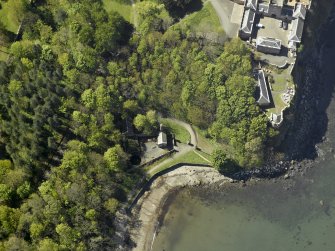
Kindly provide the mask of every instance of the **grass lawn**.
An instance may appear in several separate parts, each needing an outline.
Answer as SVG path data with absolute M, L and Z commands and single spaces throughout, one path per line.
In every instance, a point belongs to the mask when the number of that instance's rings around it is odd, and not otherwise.
M 273 99 L 275 107 L 271 108 L 267 110 L 267 116 L 269 116 L 272 114 L 270 113 L 280 114 L 281 110 L 285 108 L 288 105 L 284 103 L 281 97 L 281 93 L 276 93 L 274 94 L 273 95 Z
M 206 138 L 205 133 L 204 131 L 194 126 L 193 127 L 197 133 L 198 139 L 198 143 L 197 147 L 203 152 L 208 153 L 206 154 L 211 154 L 215 149 L 216 148 L 220 147 L 218 143 L 213 140 L 209 138 Z
M 127 20 L 128 22 L 133 23 L 132 16 L 132 5 L 130 0 L 123 0 L 121 4 L 121 1 L 113 0 L 103 0 L 104 6 L 107 12 L 115 11 L 117 12 Z
M 7 3 L 6 2 L 8 1 L 0 1 L 2 8 L 0 11 L 0 20 L 4 25 L 7 30 L 12 32 L 16 34 L 17 31 L 19 27 L 20 23 L 18 22 L 18 18 L 17 18 L 13 16 L 8 13 L 5 7 Z
M 2 46 L 0 46 L 0 61 L 5 61 L 7 60 L 9 55 L 5 52 L 8 52 L 8 49 L 6 47 Z
M 211 3 L 210 2 L 206 2 L 201 10 L 197 12 L 191 14 L 185 17 L 181 22 L 177 24 L 184 28 L 188 29 L 194 32 L 209 33 L 218 33 L 223 35 L 225 33 L 224 32 L 219 19 Z
M 212 157 L 211 156 L 212 152 L 216 149 L 223 149 L 228 155 L 233 156 L 234 154 L 234 149 L 233 149 L 226 144 L 218 142 L 217 143 L 214 139 L 208 138 L 206 136 L 206 132 L 194 126 L 192 127 L 196 130 L 198 137 L 198 143 L 197 147 L 202 151 L 197 151 L 200 153 L 205 157 L 208 159 L 212 161 Z M 205 156 L 210 156 L 208 157 Z
M 202 151 L 196 150 L 196 152 L 202 156 L 210 162 L 207 162 L 207 164 L 211 164 L 213 163 L 213 159 L 212 155 L 211 155 L 207 153 Z
M 171 158 L 171 161 L 168 162 L 160 167 L 159 169 L 155 170 L 155 172 L 149 174 L 150 178 L 151 177 L 155 174 L 170 167 L 179 163 L 199 164 L 209 164 L 208 162 L 196 154 L 193 150 L 182 155 L 177 158 Z M 157 161 L 156 163 L 151 166 L 148 166 L 146 169 L 147 171 L 159 164 Z M 208 156 L 203 156 L 206 157 Z
M 272 90 L 275 91 L 285 91 L 286 89 L 287 84 L 286 84 L 287 82 L 285 76 L 277 75 L 278 76 L 274 77 L 274 83 L 270 86 L 272 86 Z
M 288 105 L 283 101 L 281 96 L 286 92 L 289 87 L 294 89 L 294 85 L 293 82 L 292 77 L 289 73 L 289 69 L 284 69 L 286 70 L 281 70 L 280 74 L 274 72 L 271 74 L 273 77 L 274 82 L 275 83 L 271 84 L 272 95 L 274 103 L 274 107 L 267 110 L 267 115 L 270 116 L 272 112 L 273 113 L 279 114 L 283 108 L 284 109 Z
M 182 126 L 181 126 L 173 121 L 174 120 L 166 119 L 160 119 L 160 123 L 161 123 L 166 127 L 168 128 L 171 133 L 175 134 L 176 139 L 183 143 L 188 143 L 188 142 L 190 139 L 190 135 L 188 131 Z

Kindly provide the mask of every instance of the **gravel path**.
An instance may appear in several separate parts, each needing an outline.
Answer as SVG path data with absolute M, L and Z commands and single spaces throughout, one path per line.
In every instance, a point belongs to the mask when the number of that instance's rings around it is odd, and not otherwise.
M 185 128 L 189 133 L 191 137 L 191 143 L 193 146 L 197 146 L 198 142 L 198 139 L 197 134 L 190 124 L 187 123 L 179 120 L 177 119 L 171 118 L 167 118 L 167 120 L 169 120 Z
M 197 134 L 190 124 L 187 123 L 173 118 L 167 118 L 166 120 L 170 121 L 179 125 L 185 128 L 189 133 L 191 138 L 190 142 L 193 146 L 188 145 L 184 144 L 180 144 L 176 147 L 174 148 L 178 151 L 175 153 L 169 158 L 156 165 L 156 166 L 148 171 L 149 174 L 153 174 L 163 166 L 170 162 L 174 159 L 179 157 L 193 150 L 194 150 L 195 145 L 196 147 L 198 143 L 198 139 Z M 202 156 L 199 156 L 204 159 L 210 163 L 210 161 L 209 161 Z M 201 155 L 199 154 L 195 151 L 196 154 Z

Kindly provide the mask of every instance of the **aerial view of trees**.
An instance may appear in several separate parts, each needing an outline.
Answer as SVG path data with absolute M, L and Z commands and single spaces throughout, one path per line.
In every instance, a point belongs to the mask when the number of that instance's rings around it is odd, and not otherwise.
M 244 167 L 259 165 L 263 162 L 263 150 L 269 134 L 267 120 L 255 102 L 254 95 L 256 84 L 252 75 L 250 51 L 239 39 L 233 39 L 224 45 L 196 40 L 172 24 L 177 21 L 168 14 L 174 8 L 186 8 L 192 1 L 143 1 L 137 5 L 137 25 L 132 25 L 116 12 L 106 12 L 102 0 L 62 1 L 51 0 L 26 2 L 10 0 L 1 6 L 9 14 L 3 19 L 22 23 L 21 34 L 9 47 L 10 58 L 5 62 L 0 63 L 0 250 L 112 250 L 116 244 L 113 240 L 114 233 L 113 222 L 116 213 L 142 175 L 140 170 L 131 169 L 130 154 L 124 146 L 125 123 L 130 120 L 138 133 L 153 135 L 159 130 L 158 114 L 175 117 L 193 124 L 206 132 L 212 139 L 233 149 L 234 154 L 228 156 L 222 149 L 215 152 L 215 165 L 219 170 L 229 169 L 232 162 Z M 0 20 L 0 32 L 10 37 L 14 34 Z M 12 16 L 16 10 L 17 17 Z

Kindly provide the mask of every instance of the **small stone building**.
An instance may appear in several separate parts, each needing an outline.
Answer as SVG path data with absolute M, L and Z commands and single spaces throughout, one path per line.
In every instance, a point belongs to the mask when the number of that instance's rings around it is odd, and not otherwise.
M 260 91 L 260 96 L 257 102 L 260 106 L 267 106 L 271 104 L 271 102 L 266 80 L 265 75 L 263 70 L 259 70 L 258 75 L 258 83 Z
M 161 131 L 161 133 L 160 131 L 157 139 L 157 143 L 158 147 L 163 148 L 167 147 L 167 135 L 166 133 Z

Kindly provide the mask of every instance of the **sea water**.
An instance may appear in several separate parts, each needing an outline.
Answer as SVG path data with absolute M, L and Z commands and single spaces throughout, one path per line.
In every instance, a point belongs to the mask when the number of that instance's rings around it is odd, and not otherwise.
M 304 174 L 300 173 L 288 180 L 263 180 L 259 182 L 249 183 L 243 187 L 238 184 L 230 184 L 219 191 L 215 190 L 187 189 L 183 190 L 175 197 L 170 205 L 154 242 L 152 250 L 157 251 L 255 251 L 335 251 L 335 153 L 329 150 L 335 147 L 335 99 L 334 97 L 327 110 L 328 128 L 326 135 L 328 141 L 320 146 L 323 156 L 318 158 L 313 167 Z M 329 81 L 335 83 L 335 21 L 322 57 L 323 65 L 323 81 Z

